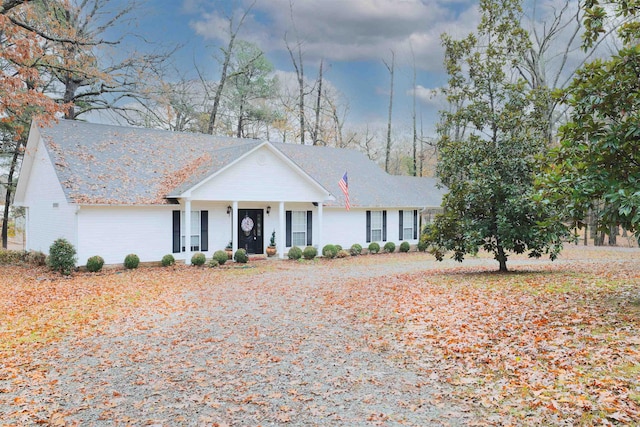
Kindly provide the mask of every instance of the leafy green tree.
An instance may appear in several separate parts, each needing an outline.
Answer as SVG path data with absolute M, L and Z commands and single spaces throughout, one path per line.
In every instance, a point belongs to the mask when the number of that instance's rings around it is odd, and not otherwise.
M 550 167 L 542 185 L 549 200 L 566 207 L 569 217 L 580 227 L 589 209 L 598 207 L 597 226 L 603 230 L 621 225 L 630 231 L 640 230 L 640 96 L 640 78 L 640 23 L 631 19 L 640 13 L 640 5 L 635 1 L 635 8 L 629 6 L 632 2 L 614 2 L 618 7 L 613 9 L 618 14 L 627 18 L 627 22 L 619 27 L 618 33 L 625 46 L 607 60 L 597 60 L 585 65 L 565 92 L 566 101 L 571 108 L 570 121 L 560 129 L 561 144 L 552 153 L 554 164 Z M 590 1 L 585 20 L 586 33 L 585 45 L 593 43 L 602 31 L 603 21 L 606 17 L 604 9 L 596 1 Z
M 494 254 L 501 271 L 507 271 L 508 252 L 522 253 L 528 251 L 530 256 L 538 257 L 547 252 L 553 260 L 562 247 L 562 240 L 566 235 L 566 228 L 555 222 L 552 213 L 534 197 L 534 174 L 537 169 L 536 156 L 546 151 L 548 116 L 545 112 L 546 90 L 527 89 L 524 81 L 516 79 L 515 67 L 522 59 L 529 46 L 529 36 L 519 25 L 521 10 L 519 0 L 481 0 L 480 7 L 482 18 L 476 32 L 459 41 L 444 34 L 445 63 L 449 76 L 448 87 L 443 90 L 453 109 L 442 113 L 437 144 L 439 155 L 437 170 L 438 177 L 449 190 L 443 201 L 444 213 L 437 216 L 428 234 L 427 239 L 436 258 L 442 261 L 445 251 L 454 251 L 454 260 L 463 261 L 465 254 L 475 254 L 481 249 Z
M 275 97 L 277 80 L 273 74 L 274 67 L 257 45 L 243 40 L 237 40 L 236 49 L 230 63 L 231 74 L 229 78 L 228 95 L 230 99 L 229 107 L 234 113 L 237 121 L 236 136 L 240 138 L 247 136 L 245 129 L 248 123 L 267 121 L 272 116 L 269 108 L 260 102 Z

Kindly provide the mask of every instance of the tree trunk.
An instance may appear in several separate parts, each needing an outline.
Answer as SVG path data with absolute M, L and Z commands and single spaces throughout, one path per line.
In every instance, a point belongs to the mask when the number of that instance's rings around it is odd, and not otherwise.
M 17 143 L 15 150 L 13 154 L 7 181 L 7 185 L 3 215 L 2 228 L 1 234 L 2 236 L 2 248 L 7 250 L 8 244 L 8 231 L 9 213 L 9 209 L 13 192 L 14 183 L 13 182 L 13 178 L 17 165 L 20 154 L 20 150 L 21 144 Z
M 614 225 L 610 227 L 609 233 L 609 237 L 608 242 L 609 246 L 616 246 L 617 244 L 617 237 L 619 233 L 618 228 L 619 227 Z
M 318 86 L 317 95 L 315 114 L 315 122 L 313 136 L 313 146 L 318 145 L 319 139 L 320 119 L 322 90 L 323 76 L 323 60 L 321 60 L 319 68 Z
M 385 172 L 389 173 L 389 164 L 391 148 L 391 138 L 392 118 L 392 114 L 394 83 L 394 71 L 395 55 L 394 51 L 391 51 L 392 57 L 391 65 L 389 65 L 385 62 L 390 74 L 390 90 L 388 112 L 387 139 L 386 143 L 385 158 Z
M 497 246 L 495 257 L 496 259 L 499 263 L 499 271 L 502 272 L 506 272 L 508 271 L 507 266 L 507 257 L 503 247 L 499 244 Z

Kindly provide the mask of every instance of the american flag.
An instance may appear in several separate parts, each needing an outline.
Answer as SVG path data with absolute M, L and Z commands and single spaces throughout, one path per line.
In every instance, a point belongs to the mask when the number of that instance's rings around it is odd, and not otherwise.
M 345 207 L 348 212 L 350 209 L 350 201 L 349 196 L 348 181 L 347 172 L 345 172 L 345 173 L 341 179 L 338 184 L 343 192 L 345 197 Z

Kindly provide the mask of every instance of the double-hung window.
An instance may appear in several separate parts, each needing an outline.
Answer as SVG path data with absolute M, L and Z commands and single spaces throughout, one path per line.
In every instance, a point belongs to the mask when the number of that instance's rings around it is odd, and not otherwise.
M 286 211 L 286 246 L 289 247 L 295 246 L 302 247 L 312 245 L 312 211 Z
M 366 211 L 366 242 L 385 242 L 387 239 L 386 223 L 387 221 L 387 210 L 383 210 L 379 211 Z
M 399 210 L 399 240 L 408 240 L 417 239 L 417 229 L 418 225 L 417 216 L 417 210 Z
M 173 253 L 185 252 L 186 248 L 186 243 L 189 242 L 190 251 L 208 251 L 208 211 L 190 211 L 187 221 L 183 221 L 184 217 L 184 212 L 180 211 L 173 211 Z

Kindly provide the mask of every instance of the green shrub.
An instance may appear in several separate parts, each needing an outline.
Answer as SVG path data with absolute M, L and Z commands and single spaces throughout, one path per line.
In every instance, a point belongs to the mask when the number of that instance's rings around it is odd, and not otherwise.
M 162 266 L 165 267 L 171 266 L 175 264 L 175 259 L 173 255 L 172 254 L 168 254 L 164 256 L 163 257 L 161 261 Z
M 127 269 L 136 269 L 138 266 L 140 261 L 139 257 L 135 254 L 129 254 L 125 257 L 124 262 L 124 267 Z
M 214 252 L 213 257 L 218 263 L 220 265 L 224 265 L 229 258 L 227 252 L 224 250 L 218 250 Z
M 427 251 L 429 247 L 429 243 L 424 239 L 421 237 L 417 245 L 417 249 L 418 251 L 423 252 Z
M 104 259 L 100 256 L 96 255 L 91 257 L 87 259 L 86 267 L 89 272 L 97 272 L 101 270 L 104 264 Z
M 384 249 L 383 247 L 385 253 L 392 253 L 395 251 L 396 247 L 395 243 L 391 242 L 387 242 L 386 244 L 385 242 Z
M 59 238 L 53 242 L 49 249 L 48 266 L 54 271 L 60 272 L 64 275 L 69 275 L 75 267 L 77 258 L 76 257 L 76 251 L 73 245 L 64 238 Z
M 328 244 L 323 247 L 322 251 L 322 255 L 327 258 L 331 258 L 329 259 L 335 258 L 338 252 L 338 248 L 334 245 L 330 244 Z
M 234 259 L 237 263 L 247 263 L 249 258 L 247 254 L 245 249 L 241 248 L 235 252 Z
M 404 241 L 400 243 L 399 251 L 404 253 L 409 252 L 410 248 L 410 244 L 408 242 Z
M 368 252 L 371 254 L 375 254 L 379 253 L 380 249 L 380 245 L 376 242 L 371 242 L 368 246 Z
M 191 264 L 195 266 L 203 266 L 206 261 L 206 255 L 200 252 L 196 252 L 191 258 Z
M 361 254 L 362 252 L 362 247 L 361 245 L 356 243 L 357 244 L 353 244 L 350 249 L 350 254 L 353 256 L 357 256 Z
M 288 252 L 288 258 L 294 260 L 299 260 L 302 256 L 302 251 L 299 247 L 295 246 L 294 246 L 290 248 Z
M 25 257 L 25 261 L 30 264 L 33 265 L 38 266 L 42 266 L 46 265 L 46 256 L 43 252 L 39 251 L 35 251 L 33 250 L 26 253 Z
M 314 259 L 317 255 L 317 250 L 315 247 L 311 246 L 307 246 L 303 251 L 302 255 L 306 260 L 310 260 Z
M 338 258 L 345 258 L 351 256 L 350 252 L 343 249 L 343 250 L 338 251 L 337 255 L 335 256 Z
M 344 249 L 343 248 L 341 245 L 338 244 L 336 245 L 335 246 L 338 252 Z
M 221 264 L 219 262 L 216 258 L 212 258 L 207 264 L 208 267 L 213 268 L 217 267 Z M 226 252 L 225 254 L 225 263 L 226 261 Z
M 24 261 L 26 255 L 24 251 L 10 250 L 0 249 L 0 265 L 4 265 L 20 263 L 20 262 Z

